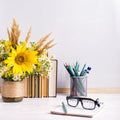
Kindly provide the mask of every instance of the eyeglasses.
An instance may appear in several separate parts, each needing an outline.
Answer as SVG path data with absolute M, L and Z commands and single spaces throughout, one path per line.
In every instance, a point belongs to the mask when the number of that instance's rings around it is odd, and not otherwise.
M 91 110 L 95 109 L 97 105 L 99 108 L 100 106 L 99 99 L 98 98 L 95 100 L 94 100 L 90 98 L 84 98 L 86 97 L 82 98 L 84 97 L 71 96 L 67 96 L 66 98 L 67 102 L 68 105 L 74 107 L 78 106 L 78 105 L 80 101 L 81 105 L 84 109 Z

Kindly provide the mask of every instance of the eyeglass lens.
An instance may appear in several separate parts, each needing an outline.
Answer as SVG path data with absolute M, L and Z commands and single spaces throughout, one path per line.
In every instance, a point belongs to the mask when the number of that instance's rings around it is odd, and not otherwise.
M 78 100 L 76 99 L 68 99 L 68 104 L 71 106 L 76 107 L 78 104 Z
M 95 102 L 91 100 L 82 100 L 82 104 L 85 109 L 94 109 L 95 107 Z

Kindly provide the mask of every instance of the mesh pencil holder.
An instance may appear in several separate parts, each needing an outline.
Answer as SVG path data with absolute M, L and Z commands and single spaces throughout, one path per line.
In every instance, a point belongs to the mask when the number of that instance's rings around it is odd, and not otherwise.
M 87 96 L 87 76 L 71 76 L 70 79 L 70 96 Z

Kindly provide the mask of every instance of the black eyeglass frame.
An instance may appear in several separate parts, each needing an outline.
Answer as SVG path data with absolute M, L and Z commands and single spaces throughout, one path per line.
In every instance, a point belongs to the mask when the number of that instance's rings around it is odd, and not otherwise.
M 67 103 L 68 105 L 72 107 L 77 107 L 79 103 L 80 102 L 81 102 L 81 106 L 85 109 L 89 110 L 93 110 L 97 107 L 96 106 L 100 107 L 99 99 L 98 98 L 95 100 L 91 98 L 84 97 L 72 96 L 68 96 L 66 97 Z M 94 107 L 92 108 L 85 108 L 82 101 L 84 100 L 89 100 L 93 102 L 94 102 Z M 77 104 L 74 106 L 70 105 L 68 101 L 69 100 L 71 99 L 77 99 Z

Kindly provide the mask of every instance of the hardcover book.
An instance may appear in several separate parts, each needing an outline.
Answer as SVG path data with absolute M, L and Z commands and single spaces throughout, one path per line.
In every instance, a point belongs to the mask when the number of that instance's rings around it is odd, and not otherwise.
M 57 92 L 57 72 L 58 64 L 58 60 L 54 59 L 51 59 L 52 64 L 51 67 L 51 71 L 49 79 L 49 97 L 55 97 Z

